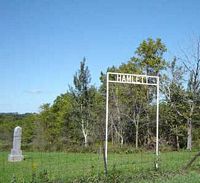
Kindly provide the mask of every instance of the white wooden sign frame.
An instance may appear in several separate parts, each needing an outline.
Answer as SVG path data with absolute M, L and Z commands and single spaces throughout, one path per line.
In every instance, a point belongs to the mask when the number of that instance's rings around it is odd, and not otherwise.
M 156 101 L 157 105 L 156 116 L 156 160 L 157 158 L 155 166 L 158 168 L 158 164 L 159 146 L 159 77 L 157 76 L 140 75 L 136 74 L 119 73 L 111 72 L 107 72 L 106 87 L 106 122 L 105 141 L 105 162 L 106 170 L 107 172 L 107 167 L 108 161 L 107 156 L 108 158 L 108 122 L 109 108 L 108 103 L 109 105 L 109 83 L 119 83 L 134 84 L 145 85 L 156 86 L 157 90 L 157 97 Z M 110 79 L 110 76 L 114 76 L 112 77 Z

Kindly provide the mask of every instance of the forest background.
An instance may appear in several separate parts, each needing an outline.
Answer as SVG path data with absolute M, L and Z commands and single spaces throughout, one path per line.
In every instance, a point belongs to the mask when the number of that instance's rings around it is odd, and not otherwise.
M 101 85 L 97 88 L 91 82 L 91 77 L 86 58 L 83 58 L 77 71 L 74 75 L 73 84 L 66 89 L 67 91 L 56 97 L 52 104 L 48 103 L 40 105 L 40 113 L 28 113 L 24 114 L 12 113 L 0 113 L 0 149 L 9 150 L 11 146 L 13 130 L 17 125 L 21 126 L 23 130 L 22 141 L 22 149 L 37 151 L 92 151 L 93 147 L 99 146 L 103 146 L 105 135 L 105 111 L 106 83 L 106 73 L 102 72 L 100 76 Z M 174 150 L 200 148 L 200 117 L 199 113 L 200 109 L 200 42 L 198 39 L 193 46 L 194 50 L 191 54 L 186 50 L 182 50 L 183 54 L 182 59 L 174 56 L 173 60 L 166 60 L 165 55 L 167 48 L 160 38 L 155 39 L 149 38 L 140 43 L 131 59 L 117 66 L 110 66 L 107 71 L 137 74 L 144 74 L 160 77 L 160 91 L 161 95 L 160 99 L 159 142 L 161 150 Z M 137 85 L 117 84 L 110 84 L 109 123 L 109 142 L 115 150 L 115 147 L 123 149 L 129 148 L 151 150 L 155 149 L 156 111 L 156 105 L 155 101 L 156 95 L 155 88 Z

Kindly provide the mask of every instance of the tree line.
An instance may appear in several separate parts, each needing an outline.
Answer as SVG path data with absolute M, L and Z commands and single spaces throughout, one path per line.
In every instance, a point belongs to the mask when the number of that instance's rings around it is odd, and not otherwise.
M 20 125 L 23 129 L 22 145 L 26 148 L 43 151 L 48 150 L 69 150 L 74 147 L 80 148 L 81 147 L 85 148 L 103 144 L 105 136 L 105 110 L 106 88 L 106 73 L 101 72 L 100 77 L 101 85 L 97 88 L 91 82 L 91 75 L 84 57 L 78 69 L 73 78 L 73 85 L 68 88 L 66 93 L 61 94 L 54 100 L 52 104 L 43 104 L 40 108 L 40 113 L 33 113 L 22 114 L 11 113 L 4 113 L 0 114 L 0 147 L 7 149 L 12 142 L 12 134 L 15 126 Z M 133 57 L 125 63 L 118 66 L 110 66 L 106 71 L 123 73 L 140 74 L 155 76 L 159 76 L 160 80 L 160 90 L 159 139 L 160 148 L 168 148 L 178 150 L 181 148 L 192 150 L 192 147 L 197 148 L 200 146 L 200 117 L 199 113 L 200 109 L 200 44 L 199 40 L 194 46 L 195 50 L 191 56 L 184 53 L 182 58 L 173 57 L 173 60 L 166 60 L 165 55 L 167 48 L 160 38 L 156 39 L 149 38 L 140 43 L 135 52 Z M 127 146 L 136 148 L 155 149 L 156 133 L 156 88 L 152 86 L 134 85 L 110 83 L 109 102 L 109 143 L 115 146 L 122 147 Z

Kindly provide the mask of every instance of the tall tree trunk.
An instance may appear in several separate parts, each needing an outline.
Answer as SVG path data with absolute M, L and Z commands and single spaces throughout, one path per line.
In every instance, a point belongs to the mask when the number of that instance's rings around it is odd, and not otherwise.
M 136 130 L 135 133 L 136 131 L 135 138 L 135 148 L 138 149 L 138 138 L 139 140 L 138 136 L 139 132 L 138 134 L 138 122 L 135 126 Z
M 120 113 L 119 104 L 118 97 L 114 95 L 115 103 L 117 111 L 117 116 L 118 122 L 120 125 L 121 121 Z M 124 127 L 120 126 L 120 129 L 116 131 L 119 136 L 120 140 L 120 146 L 122 147 L 124 142 L 123 133 L 123 129 L 122 128 Z
M 136 138 L 135 141 L 136 139 L 135 144 L 136 149 L 138 149 L 138 145 L 139 135 L 139 127 L 140 115 L 138 114 L 136 114 L 135 129 L 136 127 Z
M 84 144 L 86 148 L 88 145 L 88 136 L 86 134 L 84 137 Z
M 112 117 L 111 116 L 112 123 L 117 136 L 117 141 L 120 142 L 120 146 L 122 147 L 124 143 L 123 132 L 122 128 L 121 130 L 118 130 L 116 126 L 117 125 L 115 125 Z M 120 131 L 120 132 L 119 133 L 119 131 Z
M 187 149 L 191 151 L 192 149 L 192 117 L 194 109 L 194 103 L 192 103 L 190 107 L 190 114 L 188 119 L 187 120 Z
M 192 123 L 190 117 L 187 122 L 187 150 L 190 150 L 191 152 L 192 146 Z
M 87 147 L 88 145 L 88 134 L 86 128 L 85 130 L 84 122 L 83 118 L 81 122 L 83 137 L 84 135 L 84 146 Z
M 178 152 L 180 148 L 179 139 L 178 132 L 178 128 L 176 124 L 176 149 Z
M 121 137 L 121 143 L 120 141 L 121 147 L 122 147 L 124 143 L 124 139 L 123 136 L 119 136 Z
M 111 137 L 112 145 L 114 145 L 114 136 L 113 123 L 111 123 Z
M 147 123 L 147 143 L 148 147 L 150 143 L 150 131 L 149 122 L 149 118 L 148 111 L 146 115 Z

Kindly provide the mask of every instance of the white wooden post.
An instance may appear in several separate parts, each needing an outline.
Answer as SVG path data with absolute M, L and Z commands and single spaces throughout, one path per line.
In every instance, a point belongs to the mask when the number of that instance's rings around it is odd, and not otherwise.
M 107 153 L 108 143 L 108 116 L 109 110 L 108 106 L 109 98 L 109 72 L 107 72 L 106 83 L 106 124 L 105 139 L 105 167 L 106 165 L 105 169 L 106 169 L 105 171 L 107 171 Z
M 156 160 L 156 168 L 158 168 L 158 163 L 159 149 L 159 77 L 157 77 L 157 104 L 156 119 L 156 157 L 157 155 Z

